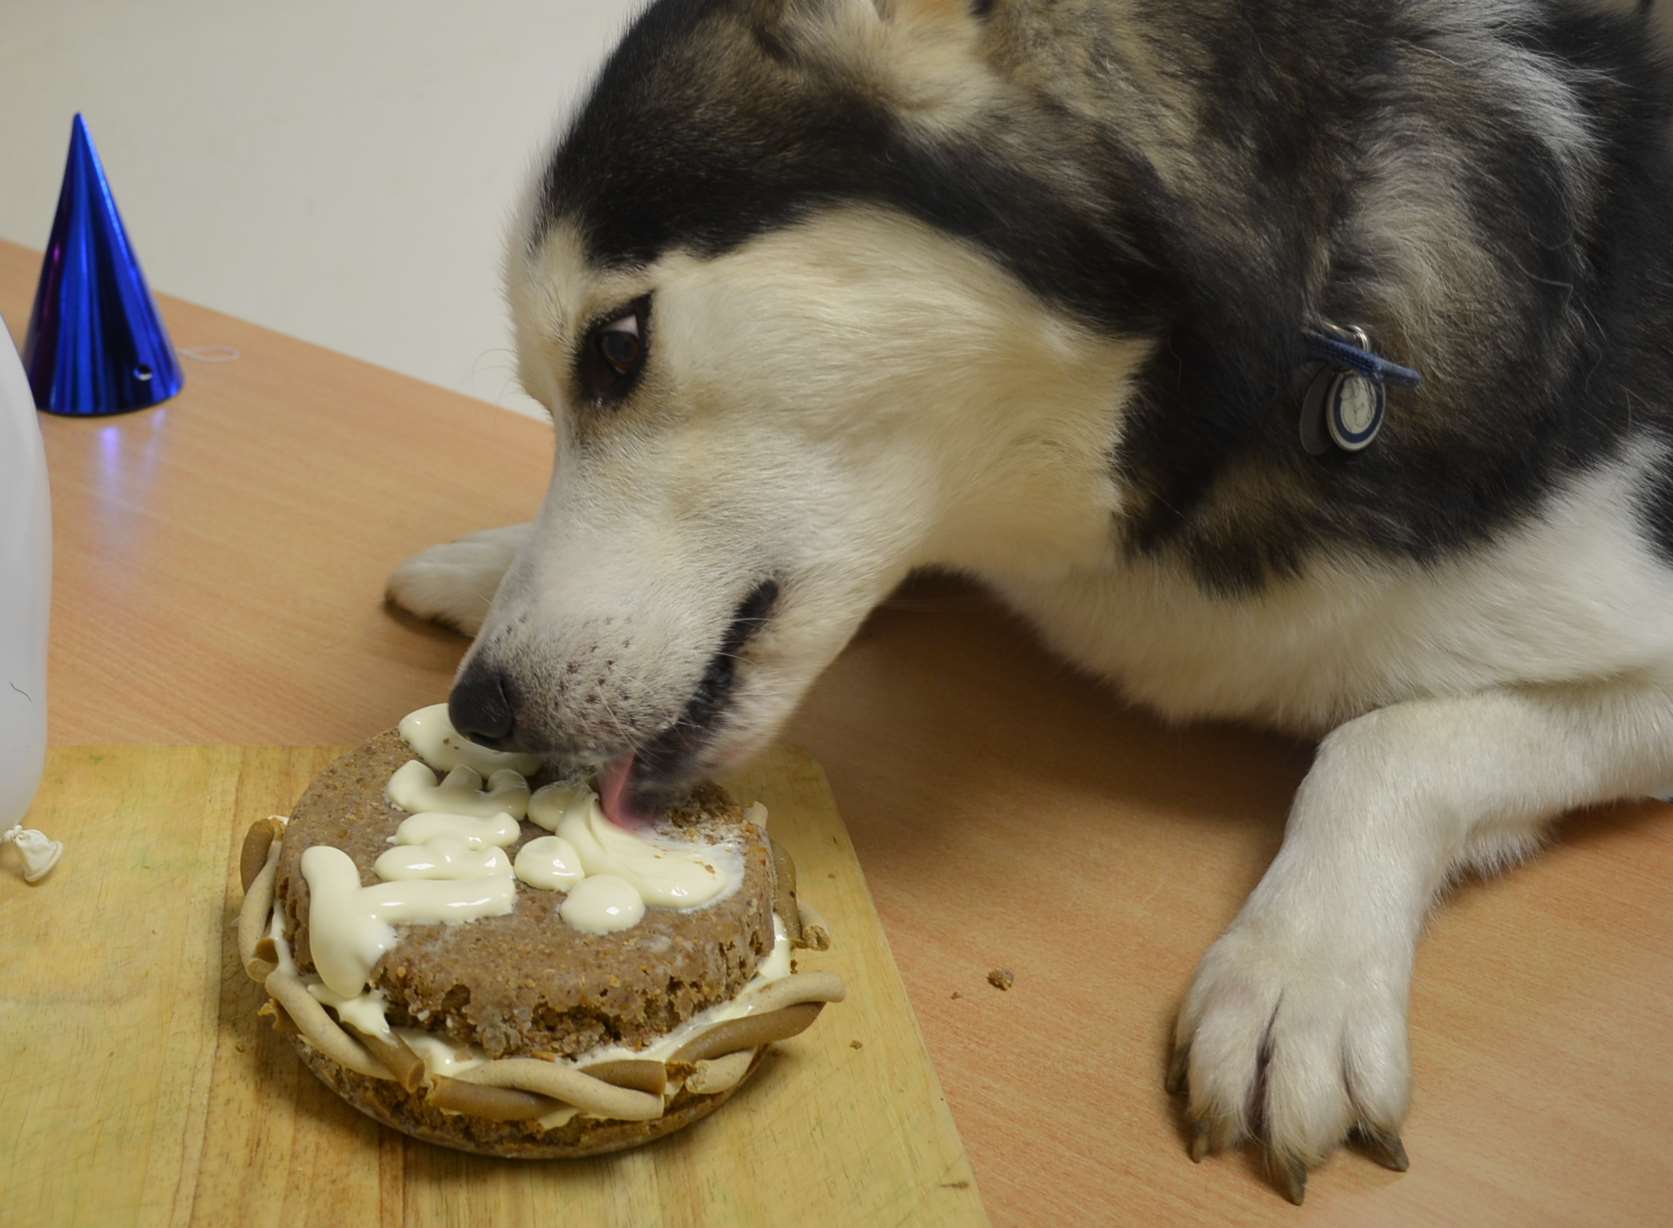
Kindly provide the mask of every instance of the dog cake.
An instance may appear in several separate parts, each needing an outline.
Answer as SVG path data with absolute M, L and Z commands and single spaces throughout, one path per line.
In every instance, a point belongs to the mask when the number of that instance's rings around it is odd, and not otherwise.
M 587 782 L 546 779 L 538 759 L 478 747 L 456 734 L 437 704 L 334 762 L 312 783 L 289 817 L 255 823 L 243 843 L 238 941 L 245 968 L 268 992 L 263 1008 L 317 1076 L 358 1110 L 413 1137 L 469 1151 L 526 1158 L 586 1156 L 646 1143 L 710 1114 L 756 1071 L 767 1045 L 802 1032 L 845 988 L 831 972 L 797 970 L 793 950 L 828 946 L 828 932 L 797 895 L 793 862 L 767 833 L 761 807 L 744 812 L 716 785 L 704 785 L 658 820 L 633 831 L 610 822 Z

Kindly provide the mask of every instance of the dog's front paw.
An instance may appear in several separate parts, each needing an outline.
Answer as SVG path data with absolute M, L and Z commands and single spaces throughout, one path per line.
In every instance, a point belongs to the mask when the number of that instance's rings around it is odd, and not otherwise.
M 1398 1133 L 1408 1105 L 1410 1071 L 1405 1017 L 1411 957 L 1398 950 L 1368 951 L 1322 917 L 1302 928 L 1247 919 L 1240 919 L 1205 955 L 1180 1014 L 1169 1076 L 1170 1090 L 1188 1093 L 1192 1159 L 1252 1138 L 1265 1148 L 1275 1179 L 1292 1202 L 1301 1203 L 1309 1172 L 1352 1132 L 1383 1165 L 1403 1171 L 1408 1162 Z
M 388 579 L 386 601 L 419 617 L 452 627 L 472 637 L 480 628 L 503 577 L 528 535 L 530 525 L 518 525 L 484 531 L 459 540 L 430 548 L 401 564 Z

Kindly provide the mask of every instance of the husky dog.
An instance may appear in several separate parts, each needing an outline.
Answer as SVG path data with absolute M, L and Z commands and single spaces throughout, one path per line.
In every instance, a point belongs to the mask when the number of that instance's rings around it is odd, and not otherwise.
M 1055 649 L 1172 719 L 1238 718 L 1323 738 L 1277 857 L 1235 921 L 1204 957 L 1180 1012 L 1171 1082 L 1188 1095 L 1193 1157 L 1254 1138 L 1296 1202 L 1310 1169 L 1352 1132 L 1399 1169 L 1409 1078 L 1406 1014 L 1415 943 L 1431 900 L 1457 874 L 1498 869 L 1531 851 L 1553 815 L 1673 783 L 1673 108 L 1648 6 L 1562 0 L 659 0 L 635 20 L 527 194 L 506 260 L 521 379 L 557 425 L 556 473 L 537 521 L 426 551 L 394 574 L 393 601 L 477 634 L 450 700 L 455 722 L 477 740 L 604 768 L 606 801 L 618 816 L 763 745 L 877 602 L 917 567 L 977 576 L 1035 623 Z M 1382 375 L 1417 370 L 1419 388 Z

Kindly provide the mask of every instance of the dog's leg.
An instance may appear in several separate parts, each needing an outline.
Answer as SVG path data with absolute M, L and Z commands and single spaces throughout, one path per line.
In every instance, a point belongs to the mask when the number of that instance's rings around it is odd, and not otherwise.
M 1351 721 L 1327 737 L 1296 797 L 1280 852 L 1232 925 L 1205 955 L 1180 1013 L 1169 1086 L 1189 1092 L 1193 1159 L 1251 1136 L 1262 1141 L 1284 1192 L 1299 1203 L 1308 1172 L 1353 1130 L 1391 1168 L 1407 1166 L 1399 1132 L 1408 1102 L 1407 1002 L 1415 946 L 1427 907 L 1450 877 L 1469 869 L 1497 869 L 1534 847 L 1543 821 L 1574 807 L 1648 793 L 1673 779 L 1673 691 L 1661 686 L 1625 682 L 1582 687 L 1517 690 L 1399 704 Z
M 531 525 L 522 524 L 484 531 L 422 552 L 400 565 L 390 577 L 385 596 L 389 602 L 417 616 L 455 628 L 469 637 L 478 632 L 501 580 L 530 533 Z

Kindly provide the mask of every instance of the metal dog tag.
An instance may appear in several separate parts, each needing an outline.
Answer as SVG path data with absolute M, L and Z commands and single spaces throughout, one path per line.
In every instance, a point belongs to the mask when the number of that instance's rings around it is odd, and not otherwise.
M 1384 389 L 1380 383 L 1355 372 L 1327 366 L 1318 370 L 1306 388 L 1300 418 L 1300 441 L 1307 454 L 1317 456 L 1329 452 L 1333 446 L 1349 453 L 1363 450 L 1377 437 L 1385 418 L 1386 404 Z
M 1340 372 L 1324 397 L 1325 425 L 1332 441 L 1344 451 L 1356 452 L 1368 446 L 1380 431 L 1385 416 L 1385 396 L 1383 386 L 1378 382 L 1354 372 Z

